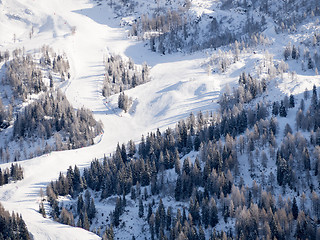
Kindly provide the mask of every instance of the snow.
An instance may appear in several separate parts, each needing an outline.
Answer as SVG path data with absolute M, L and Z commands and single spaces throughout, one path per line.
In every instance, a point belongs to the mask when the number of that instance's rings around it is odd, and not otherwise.
M 191 111 L 197 112 L 216 109 L 216 105 L 211 102 L 219 96 L 221 82 L 218 77 L 208 76 L 200 64 L 201 60 L 205 57 L 204 53 L 184 56 L 180 55 L 161 56 L 151 52 L 139 42 L 132 40 L 128 40 L 126 31 L 116 26 L 112 13 L 106 6 L 97 6 L 84 0 L 44 1 L 39 2 L 23 0 L 8 1 L 4 0 L 0 6 L 1 30 L 0 42 L 0 51 L 12 50 L 18 47 L 22 47 L 31 52 L 45 44 L 49 45 L 59 53 L 65 53 L 70 63 L 71 71 L 71 79 L 61 87 L 75 108 L 84 106 L 92 110 L 96 119 L 102 121 L 104 125 L 104 133 L 97 145 L 75 150 L 54 152 L 35 158 L 19 162 L 23 166 L 25 173 L 25 179 L 19 182 L 0 187 L 0 200 L 7 210 L 21 213 L 34 239 L 71 239 L 98 239 L 99 237 L 82 229 L 66 226 L 44 218 L 38 213 L 40 197 L 39 193 L 41 188 L 45 190 L 46 185 L 57 177 L 60 171 L 65 172 L 70 165 L 83 167 L 88 166 L 93 158 L 100 157 L 113 151 L 117 143 L 126 142 L 131 139 L 138 140 L 142 135 L 159 127 L 162 130 L 173 125 L 179 120 L 188 116 Z M 110 52 L 130 57 L 138 64 L 146 61 L 152 67 L 151 71 L 152 81 L 144 85 L 126 92 L 135 102 L 134 107 L 129 114 L 124 114 L 116 109 L 117 96 L 111 97 L 107 104 L 101 93 L 104 74 L 103 60 Z M 34 33 L 30 40 L 28 35 L 33 25 Z M 71 34 L 71 27 L 76 27 L 75 34 Z M 14 33 L 16 37 L 16 43 L 12 42 Z M 5 167 L 9 164 L 2 164 L 1 167 Z
M 65 172 L 70 165 L 77 165 L 82 168 L 88 166 L 92 159 L 102 157 L 114 151 L 116 144 L 132 139 L 136 141 L 140 139 L 141 135 L 159 128 L 163 130 L 188 116 L 192 112 L 216 110 L 218 97 L 227 84 L 235 87 L 239 74 L 243 71 L 249 72 L 254 69 L 254 62 L 263 62 L 264 48 L 260 49 L 256 55 L 249 53 L 242 61 L 232 64 L 225 74 L 208 74 L 202 64 L 209 58 L 204 51 L 188 55 L 179 53 L 171 55 L 161 55 L 151 52 L 143 43 L 127 38 L 128 32 L 119 25 L 120 21 L 104 2 L 100 5 L 84 0 L 44 0 L 40 1 L 22 0 L 1 0 L 0 5 L 0 51 L 22 47 L 31 53 L 46 43 L 60 53 L 65 53 L 70 63 L 71 71 L 71 79 L 60 86 L 75 109 L 84 106 L 92 110 L 96 119 L 101 120 L 104 125 L 104 134 L 96 139 L 96 145 L 74 150 L 55 152 L 31 159 L 19 162 L 25 170 L 25 180 L 0 187 L 0 200 L 6 209 L 21 213 L 34 239 L 71 239 L 100 239 L 97 235 L 81 229 L 60 224 L 42 216 L 38 211 L 40 199 L 40 188 L 44 190 L 47 184 L 58 177 L 60 171 Z M 126 94 L 133 99 L 133 105 L 128 114 L 117 110 L 117 95 L 105 99 L 101 93 L 105 70 L 103 61 L 111 52 L 132 58 L 137 65 L 146 62 L 151 66 L 152 81 L 127 91 Z M 320 85 L 320 79 L 310 70 L 302 72 L 300 65 L 291 60 L 289 60 L 290 69 L 297 71 L 297 77 L 293 80 L 287 74 L 274 85 L 277 90 L 269 93 L 267 100 L 279 99 L 288 93 L 301 94 L 305 88 L 311 89 L 313 84 Z M 287 44 L 288 38 L 274 33 L 273 24 L 264 33 L 275 40 L 270 50 L 276 61 L 282 59 L 283 46 Z M 212 14 L 213 2 L 199 0 L 194 3 L 196 12 Z M 107 216 L 111 210 L 97 206 L 100 212 L 104 211 Z M 33 26 L 34 32 L 31 38 L 29 34 Z M 0 164 L 1 168 L 9 166 L 9 164 Z M 137 216 L 135 211 L 128 218 Z M 133 21 L 129 16 L 126 21 Z M 243 168 L 250 169 L 245 164 Z M 281 133 L 284 126 L 281 125 Z

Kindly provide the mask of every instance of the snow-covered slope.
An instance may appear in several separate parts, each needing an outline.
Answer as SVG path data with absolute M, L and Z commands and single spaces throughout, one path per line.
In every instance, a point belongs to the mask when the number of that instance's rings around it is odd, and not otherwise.
M 201 66 L 204 54 L 185 56 L 178 55 L 170 56 L 161 56 L 155 53 L 151 53 L 138 42 L 127 40 L 127 33 L 118 27 L 109 8 L 84 1 L 67 0 L 61 1 L 35 1 L 21 0 L 9 1 L 5 0 L 0 3 L 1 33 L 0 50 L 12 50 L 18 47 L 23 47 L 28 51 L 39 48 L 44 44 L 48 44 L 61 53 L 65 52 L 68 57 L 71 67 L 71 80 L 62 87 L 73 106 L 77 108 L 84 106 L 92 110 L 96 118 L 102 120 L 104 127 L 104 133 L 99 143 L 91 147 L 62 152 L 57 152 L 21 162 L 25 172 L 25 177 L 23 181 L 7 185 L 0 188 L 0 200 L 6 209 L 21 213 L 30 231 L 35 239 L 71 239 L 94 239 L 98 237 L 82 229 L 65 226 L 48 219 L 44 219 L 38 212 L 40 197 L 39 192 L 41 188 L 45 189 L 47 183 L 57 177 L 60 171 L 66 171 L 69 165 L 87 166 L 93 158 L 100 157 L 113 151 L 118 142 L 125 142 L 131 139 L 139 139 L 142 134 L 160 127 L 162 129 L 174 124 L 180 119 L 189 115 L 190 111 L 211 110 L 216 106 L 210 102 L 218 97 L 221 86 L 225 84 L 217 77 L 209 76 Z M 146 85 L 140 86 L 127 92 L 135 101 L 129 114 L 122 114 L 116 107 L 117 96 L 107 100 L 103 98 L 101 93 L 104 71 L 103 60 L 108 53 L 117 53 L 133 58 L 136 63 L 141 63 L 145 61 L 151 66 L 152 81 Z M 75 34 L 70 33 L 75 26 Z M 33 35 L 29 37 L 33 27 Z
M 126 30 L 119 27 L 120 19 L 115 17 L 109 7 L 104 2 L 100 5 L 86 0 L 44 0 L 40 1 L 22 0 L 1 0 L 0 5 L 0 51 L 12 50 L 18 47 L 24 47 L 27 51 L 31 52 L 45 44 L 52 46 L 57 51 L 66 53 L 71 66 L 71 79 L 61 86 L 66 95 L 75 108 L 86 107 L 92 110 L 96 119 L 102 121 L 104 125 L 104 133 L 95 145 L 81 149 L 57 152 L 20 162 L 25 171 L 25 179 L 19 182 L 0 187 L 0 200 L 6 209 L 21 213 L 34 239 L 98 239 L 99 237 L 82 229 L 66 226 L 44 218 L 38 212 L 41 188 L 45 189 L 47 183 L 56 178 L 60 171 L 65 172 L 70 165 L 88 166 L 93 158 L 100 157 L 113 151 L 117 143 L 126 142 L 131 139 L 138 140 L 141 135 L 159 128 L 163 130 L 169 126 L 173 126 L 177 121 L 186 117 L 192 112 L 216 110 L 219 93 L 224 90 L 227 84 L 233 86 L 237 83 L 239 75 L 242 71 L 259 71 L 253 66 L 265 62 L 264 47 L 258 47 L 258 54 L 249 51 L 243 55 L 242 60 L 232 64 L 224 74 L 208 74 L 205 66 L 209 56 L 204 51 L 189 55 L 180 54 L 162 55 L 152 52 L 140 42 L 128 39 Z M 109 53 L 116 53 L 133 59 L 135 63 L 141 64 L 146 61 L 151 67 L 152 81 L 125 92 L 133 99 L 133 104 L 128 113 L 120 112 L 117 108 L 117 95 L 106 99 L 102 96 L 101 91 L 105 72 L 103 61 Z M 275 84 L 279 89 L 269 94 L 270 101 L 289 93 L 299 94 L 303 92 L 305 88 L 311 89 L 313 84 L 320 85 L 319 77 L 314 75 L 313 71 L 309 70 L 305 72 L 299 70 L 300 65 L 291 60 L 290 65 L 291 70 L 297 72 L 294 78 L 287 74 Z M 272 24 L 264 33 L 276 43 L 269 50 L 274 55 L 274 59 L 280 61 L 283 57 L 283 48 L 287 41 L 296 41 L 283 34 L 275 35 Z M 0 167 L 5 167 L 9 164 L 1 164 Z

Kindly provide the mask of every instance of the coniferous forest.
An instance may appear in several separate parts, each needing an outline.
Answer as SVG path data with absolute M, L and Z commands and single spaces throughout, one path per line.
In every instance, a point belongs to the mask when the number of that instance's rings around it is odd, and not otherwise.
M 0 186 L 7 184 L 12 181 L 16 181 L 24 179 L 23 178 L 23 170 L 21 166 L 17 164 L 11 164 L 11 167 L 9 168 L 1 169 L 0 167 Z
M 32 239 L 29 233 L 26 225 L 21 215 L 12 212 L 12 214 L 5 210 L 1 203 L 0 204 L 0 239 L 16 239 L 27 240 Z
M 129 61 L 124 60 L 121 56 L 117 55 L 112 55 L 106 59 L 105 64 L 105 70 L 106 70 L 104 83 L 102 91 L 102 95 L 106 97 L 117 93 L 122 92 L 128 89 L 133 88 L 139 85 L 150 81 L 149 72 L 149 68 L 145 62 L 140 69 L 135 65 L 132 59 L 127 60 Z
M 0 239 L 18 239 L 27 240 L 31 238 L 26 225 L 21 215 L 13 213 L 11 214 L 5 210 L 0 202 Z M 11 168 L 1 169 L 0 167 L 0 187 L 12 181 L 17 181 L 23 179 L 23 170 L 21 166 L 17 164 L 11 164 Z
M 90 226 L 97 214 L 94 199 L 88 190 L 93 191 L 100 201 L 117 196 L 114 209 L 111 213 L 108 227 L 102 226 L 99 232 L 105 239 L 113 239 L 114 228 L 121 228 L 122 217 L 129 201 L 137 204 L 139 218 L 143 219 L 148 226 L 150 239 L 208 239 L 228 239 L 318 239 L 320 232 L 318 225 L 319 213 L 319 196 L 314 190 L 317 186 L 320 162 L 318 140 L 320 132 L 316 116 L 319 109 L 319 99 L 316 87 L 310 92 L 306 90 L 299 106 L 292 94 L 279 102 L 268 103 L 258 102 L 252 104 L 258 96 L 265 94 L 268 90 L 267 84 L 244 73 L 239 76 L 239 87 L 231 94 L 222 95 L 218 114 L 209 114 L 200 112 L 195 116 L 192 112 L 187 119 L 179 121 L 174 130 L 169 128 L 164 133 L 159 131 L 142 136 L 141 141 L 137 146 L 131 141 L 126 144 L 118 144 L 114 156 L 94 160 L 89 168 L 85 168 L 81 175 L 78 166 L 68 168 L 66 175 L 61 173 L 58 179 L 47 186 L 47 193 L 54 217 L 61 222 L 95 231 Z M 279 132 L 278 120 L 286 117 L 289 112 L 296 112 L 295 126 L 286 125 L 283 132 Z M 76 208 L 66 209 L 57 201 L 57 197 L 67 195 L 74 199 Z M 173 209 L 171 205 L 166 206 L 163 200 L 169 197 L 182 204 Z M 243 161 L 250 177 L 245 179 L 239 173 L 243 171 Z M 168 171 L 175 175 L 169 179 Z M 193 151 L 195 158 L 188 157 Z
M 11 54 L 7 51 L 1 55 L 1 61 L 5 61 L 6 74 L 2 81 L 3 92 L 1 91 L 3 99 L 0 96 L 0 130 L 5 129 L 13 125 L 12 137 L 16 141 L 20 141 L 20 151 L 16 151 L 11 155 L 7 144 L 0 144 L 0 160 L 7 162 L 11 160 L 18 160 L 30 158 L 54 151 L 77 148 L 92 145 L 96 136 L 102 133 L 102 124 L 94 119 L 91 111 L 85 108 L 81 108 L 75 111 L 62 91 L 54 87 L 70 78 L 68 59 L 62 54 L 58 55 L 49 47 L 45 45 L 40 48 L 38 55 L 26 54 L 23 49 L 16 49 Z M 35 144 L 35 139 L 42 139 L 41 149 L 39 145 L 32 151 L 28 150 L 26 145 Z M 6 96 L 12 94 L 11 100 Z M 22 142 L 27 139 L 28 144 Z M 9 104 L 3 104 L 4 101 Z M 26 106 L 22 107 L 25 102 Z M 33 98 L 30 96 L 37 96 Z

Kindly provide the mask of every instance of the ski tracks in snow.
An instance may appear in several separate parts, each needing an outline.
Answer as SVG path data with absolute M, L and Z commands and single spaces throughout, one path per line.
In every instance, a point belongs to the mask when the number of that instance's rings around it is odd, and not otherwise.
M 82 168 L 89 165 L 94 158 L 102 158 L 105 154 L 112 153 L 118 143 L 125 143 L 132 138 L 136 142 L 142 135 L 155 130 L 158 126 L 162 131 L 169 126 L 173 126 L 177 121 L 188 116 L 192 110 L 195 114 L 198 110 L 211 111 L 216 107 L 212 102 L 219 94 L 221 80 L 208 76 L 198 63 L 203 56 L 191 55 L 183 55 L 161 56 L 151 52 L 141 44 L 127 38 L 127 34 L 123 29 L 109 27 L 108 22 L 114 27 L 114 19 L 107 7 L 88 4 L 86 0 L 44 0 L 36 3 L 25 0 L 14 0 L 24 3 L 35 15 L 39 15 L 38 23 L 42 18 L 44 29 L 31 39 L 27 37 L 21 40 L 20 44 L 28 49 L 39 47 L 44 43 L 50 44 L 53 49 L 57 49 L 66 53 L 71 67 L 71 79 L 61 87 L 68 99 L 77 110 L 83 106 L 93 111 L 95 118 L 104 124 L 104 132 L 95 145 L 75 150 L 55 152 L 32 159 L 19 162 L 25 170 L 25 180 L 0 188 L 0 199 L 7 210 L 21 213 L 28 227 L 35 239 L 71 239 L 98 239 L 98 236 L 84 230 L 60 224 L 44 218 L 38 213 L 40 194 L 40 189 L 45 187 L 50 181 L 56 179 L 60 171 L 65 173 L 68 167 L 76 164 Z M 153 66 L 151 70 L 152 81 L 125 92 L 134 100 L 132 111 L 128 113 L 123 113 L 116 108 L 117 96 L 113 96 L 106 100 L 101 93 L 105 71 L 103 61 L 106 56 L 112 53 L 124 56 L 130 52 L 134 61 L 141 63 L 145 61 Z M 69 26 L 76 26 L 75 34 L 70 34 Z M 10 0 L 5 3 L 10 5 Z M 4 168 L 10 165 L 4 164 Z

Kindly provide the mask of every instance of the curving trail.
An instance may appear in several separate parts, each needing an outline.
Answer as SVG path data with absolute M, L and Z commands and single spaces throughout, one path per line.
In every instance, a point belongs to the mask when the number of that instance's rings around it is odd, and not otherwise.
M 46 185 L 52 180 L 56 179 L 60 171 L 65 172 L 70 165 L 87 166 L 93 158 L 100 157 L 113 151 L 117 143 L 126 142 L 131 139 L 137 140 L 144 134 L 157 128 L 164 129 L 175 124 L 179 120 L 188 116 L 191 111 L 195 112 L 215 109 L 216 105 L 211 103 L 218 95 L 223 81 L 213 76 L 208 77 L 201 65 L 205 54 L 184 56 L 180 55 L 162 56 L 150 52 L 140 43 L 128 40 L 126 32 L 122 29 L 115 27 L 118 20 L 114 18 L 107 6 L 97 6 L 84 0 L 45 0 L 41 1 L 19 0 L 2 0 L 2 6 L 0 0 L 0 20 L 4 21 L 0 26 L 0 30 L 4 28 L 4 23 L 13 28 L 5 28 L 7 35 L 16 34 L 19 41 L 15 43 L 0 36 L 0 47 L 11 49 L 22 46 L 29 50 L 47 44 L 67 54 L 71 67 L 72 78 L 62 89 L 75 108 L 85 107 L 91 109 L 97 119 L 102 121 L 104 125 L 104 133 L 100 141 L 95 145 L 81 149 L 59 152 L 54 152 L 40 157 L 20 162 L 25 170 L 25 179 L 19 182 L 0 187 L 0 200 L 6 209 L 21 213 L 35 239 L 99 239 L 99 237 L 82 229 L 66 226 L 44 218 L 38 213 L 40 197 L 39 192 L 41 188 L 45 189 Z M 100 95 L 104 76 L 103 60 L 108 53 L 115 53 L 134 58 L 135 62 L 140 64 L 145 61 L 152 66 L 151 74 L 153 81 L 126 92 L 134 99 L 135 111 L 130 114 L 117 113 L 116 106 L 117 96 L 112 97 L 107 101 Z M 14 11 L 18 14 L 22 12 L 21 18 L 26 21 L 18 21 L 6 18 L 5 13 Z M 32 39 L 29 39 L 27 30 L 35 25 L 35 33 Z M 72 36 L 70 29 L 75 26 L 77 32 Z M 7 167 L 3 163 L 0 167 Z

